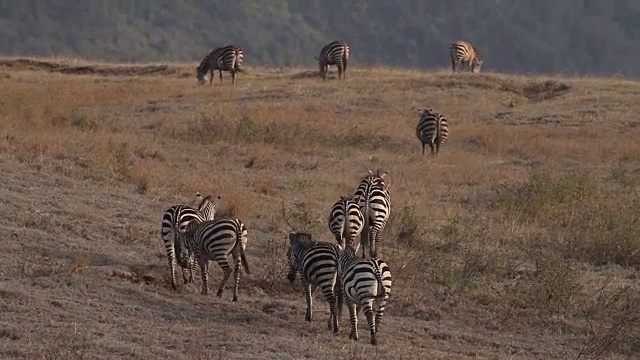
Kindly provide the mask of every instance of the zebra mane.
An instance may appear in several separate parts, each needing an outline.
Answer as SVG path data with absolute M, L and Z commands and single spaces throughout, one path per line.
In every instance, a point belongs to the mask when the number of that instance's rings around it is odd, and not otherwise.
M 311 234 L 303 232 L 290 232 L 288 235 L 289 241 L 292 246 L 294 243 L 298 243 L 304 245 L 310 245 L 314 243 L 313 239 Z

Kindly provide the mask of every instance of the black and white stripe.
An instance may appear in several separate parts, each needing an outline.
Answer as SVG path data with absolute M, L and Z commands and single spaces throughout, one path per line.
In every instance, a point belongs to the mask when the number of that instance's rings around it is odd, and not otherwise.
M 355 243 L 358 235 L 360 235 L 364 225 L 364 218 L 357 202 L 352 199 L 354 198 L 341 196 L 339 200 L 332 207 L 328 221 L 329 227 L 331 231 L 334 235 L 337 243 L 344 247 L 348 244 L 349 245 L 356 249 L 361 245 Z
M 450 45 L 449 52 L 451 60 L 452 66 L 452 71 L 455 72 L 457 68 L 460 63 L 467 63 L 470 71 L 474 73 L 479 73 L 482 65 L 483 61 L 479 52 L 470 42 L 462 41 L 456 41 Z
M 390 200 L 389 185 L 385 182 L 384 177 L 389 173 L 383 172 L 379 169 L 375 173 L 369 168 L 368 174 L 360 183 L 355 193 L 354 198 L 359 205 L 365 221 L 365 224 L 361 233 L 362 256 L 366 257 L 366 250 L 369 249 L 369 257 L 377 257 L 377 244 L 381 239 L 382 233 L 390 214 Z
M 318 62 L 320 70 L 320 74 L 323 80 L 326 79 L 329 65 L 335 65 L 338 70 L 338 78 L 342 77 L 346 79 L 346 74 L 349 55 L 349 46 L 345 41 L 339 40 L 335 40 L 326 45 L 322 48 L 319 56 L 315 57 Z
M 433 111 L 432 109 L 424 109 L 418 108 L 419 118 L 418 124 L 416 130 L 416 134 L 422 145 L 422 154 L 425 155 L 426 146 L 429 145 L 432 155 L 437 155 L 441 146 L 445 143 L 448 137 L 448 123 L 446 118 L 442 115 Z
M 207 72 L 210 72 L 210 86 L 212 83 L 215 70 L 218 70 L 220 74 L 220 80 L 222 83 L 222 71 L 229 71 L 232 76 L 232 83 L 235 83 L 236 77 L 236 73 L 243 71 L 240 67 L 242 63 L 244 55 L 243 51 L 238 45 L 228 45 L 214 49 L 208 54 L 201 62 L 197 68 L 197 77 L 200 85 L 204 84 L 207 76 Z
M 215 209 L 221 199 L 221 195 L 212 201 L 211 196 L 203 197 L 197 193 L 193 206 L 181 205 L 175 205 L 167 209 L 163 215 L 161 226 L 161 237 L 163 240 L 171 273 L 171 280 L 172 288 L 176 289 L 175 263 L 177 262 L 182 269 L 184 283 L 191 282 L 193 278 L 193 271 L 195 266 L 192 253 L 186 248 L 182 246 L 183 242 L 178 240 L 181 236 L 181 230 L 185 229 L 188 224 L 194 220 L 202 221 L 215 218 Z M 176 253 L 178 257 L 176 260 Z
M 287 251 L 289 270 L 287 278 L 290 282 L 294 281 L 297 273 L 299 272 L 304 285 L 307 308 L 305 317 L 306 321 L 312 321 L 312 295 L 316 288 L 321 287 L 325 300 L 329 303 L 330 315 L 328 326 L 337 336 L 338 330 L 338 320 L 341 314 L 342 302 L 339 286 L 337 286 L 337 270 L 339 250 L 338 245 L 330 243 L 312 240 L 311 234 L 306 233 L 293 232 L 288 235 L 290 245 Z
M 358 341 L 357 322 L 358 307 L 362 308 L 370 329 L 372 345 L 377 345 L 377 335 L 379 331 L 385 307 L 391 292 L 392 281 L 391 272 L 386 262 L 379 259 L 361 259 L 356 256 L 355 249 L 348 246 L 340 252 L 338 263 L 338 272 L 341 284 L 342 295 L 348 308 L 351 328 L 349 338 Z
M 220 297 L 232 272 L 228 259 L 230 254 L 234 263 L 234 276 L 233 302 L 237 302 L 241 262 L 246 273 L 250 273 L 245 253 L 248 240 L 246 226 L 238 219 L 223 218 L 214 220 L 209 220 L 202 222 L 194 221 L 190 223 L 183 232 L 186 246 L 193 252 L 200 267 L 202 278 L 202 284 L 201 293 L 205 296 L 208 292 L 208 268 L 210 259 L 217 261 L 224 274 L 216 296 Z

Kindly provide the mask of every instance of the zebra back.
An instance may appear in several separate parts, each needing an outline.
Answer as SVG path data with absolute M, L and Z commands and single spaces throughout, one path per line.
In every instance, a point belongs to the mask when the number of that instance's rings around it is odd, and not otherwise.
M 480 72 L 483 61 L 479 52 L 472 43 L 465 41 L 456 41 L 450 45 L 449 49 L 449 53 L 451 58 L 452 66 L 452 70 L 455 71 L 458 63 L 462 62 L 464 63 L 468 63 L 470 71 L 474 73 Z
M 349 55 L 349 48 L 348 44 L 344 41 L 340 40 L 334 40 L 322 48 L 319 56 L 315 59 L 319 61 L 320 66 L 331 65 L 335 65 L 339 63 L 348 61 Z
M 344 295 L 348 297 L 350 301 L 359 305 L 363 300 L 371 297 L 380 298 L 386 296 L 390 293 L 391 283 L 391 277 L 389 267 L 383 260 L 377 259 L 362 259 L 357 256 L 354 248 L 347 246 L 341 250 L 338 260 L 338 273 L 341 278 L 344 291 Z
M 225 259 L 233 250 L 237 248 L 240 254 L 240 259 L 246 273 L 250 274 L 248 263 L 244 249 L 248 242 L 247 231 L 243 222 L 238 219 L 220 218 L 222 219 L 206 220 L 201 222 L 195 221 L 189 223 L 181 232 L 184 236 L 186 246 L 197 255 L 207 258 L 211 260 L 220 258 L 224 255 Z
M 289 272 L 287 277 L 289 281 L 294 281 L 296 273 L 302 274 L 308 282 L 317 285 L 321 285 L 329 281 L 331 288 L 335 283 L 335 276 L 337 269 L 337 265 L 339 250 L 338 245 L 320 241 L 314 241 L 309 233 L 291 232 L 289 236 L 290 245 L 287 251 L 287 255 L 289 266 Z

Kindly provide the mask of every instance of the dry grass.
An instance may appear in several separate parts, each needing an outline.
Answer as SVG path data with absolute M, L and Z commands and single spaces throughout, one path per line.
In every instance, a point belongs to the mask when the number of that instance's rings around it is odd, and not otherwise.
M 312 69 L 248 69 L 233 87 L 227 74 L 222 85 L 197 87 L 192 64 L 102 64 L 71 59 L 0 60 L 0 139 L 2 238 L 0 257 L 0 337 L 2 358 L 84 359 L 103 358 L 265 359 L 336 358 L 455 359 L 478 358 L 521 359 L 627 359 L 640 354 L 640 256 L 639 105 L 640 83 L 617 79 L 510 76 L 490 73 L 477 75 L 353 66 L 346 81 L 319 81 Z M 361 320 L 361 342 L 348 341 L 344 317 L 338 339 L 325 330 L 326 304 L 317 296 L 315 322 L 304 323 L 304 299 L 300 284 L 290 286 L 285 277 L 285 236 L 291 225 L 328 241 L 332 239 L 325 222 L 330 207 L 340 195 L 351 193 L 368 167 L 386 169 L 390 172 L 393 211 L 379 252 L 391 264 L 395 281 L 378 348 L 368 346 L 366 327 Z M 248 254 L 253 273 L 241 279 L 239 304 L 232 305 L 229 291 L 220 298 L 198 295 L 199 281 L 171 292 L 166 261 L 159 233 L 161 213 L 172 204 L 189 202 L 195 192 L 224 195 L 219 214 L 243 218 L 250 231 Z M 430 106 L 450 118 L 450 138 L 438 158 L 422 157 L 415 134 L 416 108 Z M 219 280 L 221 271 L 213 265 L 213 280 Z

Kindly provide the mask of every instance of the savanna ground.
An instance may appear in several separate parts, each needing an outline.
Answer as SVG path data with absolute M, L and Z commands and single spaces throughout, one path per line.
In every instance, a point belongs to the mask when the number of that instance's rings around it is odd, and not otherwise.
M 533 77 L 486 73 L 477 75 L 352 66 L 345 81 L 318 79 L 315 69 L 247 69 L 233 86 L 226 72 L 223 84 L 199 87 L 194 76 L 195 64 L 115 65 L 64 59 L 0 60 L 0 225 L 0 358 L 67 359 L 120 358 L 233 359 L 632 359 L 640 355 L 640 192 L 640 83 L 621 79 Z M 392 212 L 379 253 L 390 263 L 395 280 L 377 348 L 370 345 L 366 324 L 361 314 L 359 342 L 347 339 L 348 317 L 343 313 L 339 338 L 326 329 L 328 306 L 316 293 L 314 322 L 305 323 L 303 287 L 286 281 L 285 236 L 293 228 L 310 232 L 318 239 L 333 241 L 325 221 L 330 207 L 342 195 L 351 194 L 367 168 L 388 170 L 391 182 Z M 232 304 L 230 289 L 220 297 L 199 295 L 200 279 L 171 291 L 163 244 L 159 236 L 161 215 L 171 204 L 191 203 L 196 192 L 224 196 L 219 216 L 238 216 L 250 228 L 248 254 L 252 275 L 242 274 L 238 304 Z M 439 157 L 422 156 L 415 134 L 418 107 L 429 106 L 449 117 L 450 137 Z M 214 291 L 222 271 L 211 264 Z

